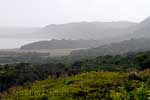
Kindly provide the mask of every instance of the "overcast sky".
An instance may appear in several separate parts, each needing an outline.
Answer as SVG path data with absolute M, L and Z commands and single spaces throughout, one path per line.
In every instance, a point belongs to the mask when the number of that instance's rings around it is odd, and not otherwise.
M 0 0 L 0 26 L 30 26 L 37 27 L 44 26 L 50 24 L 59 24 L 71 22 L 86 21 L 116 21 L 125 20 L 138 22 L 144 19 L 149 16 L 150 16 L 150 0 Z

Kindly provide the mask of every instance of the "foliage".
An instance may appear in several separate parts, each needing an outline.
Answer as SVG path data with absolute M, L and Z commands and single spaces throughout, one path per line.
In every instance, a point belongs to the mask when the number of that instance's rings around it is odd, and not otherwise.
M 146 100 L 150 95 L 150 73 L 149 69 L 150 59 L 150 52 L 141 52 L 139 53 L 130 53 L 123 55 L 116 55 L 112 56 L 112 55 L 99 56 L 94 58 L 90 58 L 75 60 L 76 58 L 70 61 L 68 57 L 57 58 L 53 59 L 47 59 L 48 63 L 43 64 L 37 63 L 36 64 L 32 63 L 26 63 L 10 64 L 0 65 L 0 92 L 3 92 L 1 96 L 5 100 L 16 100 L 19 98 L 18 100 L 63 100 L 61 99 L 70 100 L 100 100 L 98 99 L 105 100 Z
M 123 55 L 117 55 L 113 56 L 111 55 L 99 56 L 95 58 L 88 58 L 80 60 L 75 61 L 72 63 L 68 61 L 67 63 L 67 58 L 63 58 L 58 60 L 54 59 L 49 62 L 50 63 L 44 64 L 37 64 L 27 63 L 11 64 L 1 65 L 0 68 L 0 91 L 2 91 L 6 90 L 10 87 L 16 85 L 23 85 L 28 83 L 33 82 L 37 80 L 41 80 L 45 79 L 49 76 L 51 76 L 57 78 L 61 76 L 69 76 L 74 75 L 78 73 L 94 71 L 121 71 L 127 71 L 135 69 L 135 70 L 142 69 L 147 69 L 149 68 L 150 60 L 150 52 L 143 52 L 139 53 L 134 53 Z M 139 79 L 139 75 L 138 77 L 135 73 L 130 73 L 130 78 L 133 79 Z M 150 80 L 150 79 L 147 81 L 148 83 Z
M 98 72 L 92 71 L 94 72 L 88 72 L 69 77 L 63 77 L 58 79 L 54 79 L 50 77 L 47 79 L 43 81 L 38 81 L 27 87 L 28 86 L 20 87 L 16 87 L 8 90 L 8 92 L 1 95 L 2 99 L 3 100 L 100 100 L 147 100 L 150 94 L 150 85 L 149 85 L 145 83 L 148 79 L 143 78 L 148 75 L 149 78 L 150 76 L 150 70 L 145 70 L 147 71 L 137 72 L 137 76 L 138 74 L 142 80 L 139 80 L 129 79 L 129 74 L 126 72 L 101 72 L 103 71 Z
M 61 76 L 61 75 L 65 75 L 66 72 L 67 74 L 67 70 L 64 65 L 60 63 L 56 64 L 50 63 L 52 64 L 35 64 L 37 65 L 26 63 L 19 63 L 21 64 L 7 65 L 1 65 L 0 68 L 0 92 L 1 92 L 5 90 L 12 86 L 17 85 L 23 85 L 27 83 L 33 82 L 37 80 L 41 80 L 46 79 L 49 75 L 55 78 L 57 78 Z

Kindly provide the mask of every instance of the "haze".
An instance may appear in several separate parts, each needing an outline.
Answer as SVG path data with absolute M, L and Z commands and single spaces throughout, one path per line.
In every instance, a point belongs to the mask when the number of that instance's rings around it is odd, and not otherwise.
M 52 33 L 50 34 L 46 34 L 50 32 L 45 32 L 45 26 L 47 26 L 51 24 L 60 24 L 85 21 L 90 22 L 105 22 L 120 21 L 139 22 L 141 21 L 150 15 L 150 0 L 0 0 L 0 49 L 13 48 L 18 48 L 24 44 L 36 41 L 50 39 L 54 38 L 56 35 L 56 38 L 66 38 L 68 35 L 74 38 L 76 36 L 72 35 L 77 31 L 75 30 L 71 30 L 68 28 L 72 26 L 67 27 L 66 26 L 64 30 L 58 30 L 57 27 L 54 32 L 55 34 L 50 30 Z M 44 28 L 41 32 L 40 34 L 36 31 L 42 28 Z M 65 32 L 61 35 L 60 35 L 59 31 L 63 31 Z M 117 32 L 112 32 L 112 34 L 107 34 L 111 36 Z M 81 34 L 78 34 L 78 38 L 80 38 Z M 83 32 L 82 36 L 86 36 Z M 86 23 L 80 23 L 81 25 Z M 63 35 L 63 34 L 67 34 L 67 36 Z M 69 32 L 74 32 L 70 34 Z M 87 35 L 89 37 L 92 35 Z M 82 33 L 82 30 L 81 32 L 78 33 Z M 111 29 L 110 32 L 112 31 Z
M 31 27 L 39 27 L 44 26 L 50 24 L 59 24 L 71 22 L 88 21 L 117 21 L 124 20 L 138 22 L 142 20 L 150 15 L 150 0 L 0 0 L 0 25 L 1 27 L 8 26 Z

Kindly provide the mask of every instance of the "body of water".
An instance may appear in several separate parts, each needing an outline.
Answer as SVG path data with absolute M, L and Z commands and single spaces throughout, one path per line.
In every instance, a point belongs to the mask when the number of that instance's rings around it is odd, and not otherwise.
M 34 42 L 38 41 L 47 40 L 51 40 L 49 39 L 21 39 L 7 38 L 0 38 L 0 49 L 9 49 L 18 48 L 22 46 L 23 45 Z

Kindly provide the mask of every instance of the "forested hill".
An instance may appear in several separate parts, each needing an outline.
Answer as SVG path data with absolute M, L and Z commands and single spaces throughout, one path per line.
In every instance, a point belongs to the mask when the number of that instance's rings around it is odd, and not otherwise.
M 21 49 L 28 50 L 38 50 L 45 49 L 43 50 L 48 49 L 68 49 L 83 48 L 88 48 L 97 47 L 102 44 L 101 43 L 99 40 L 82 40 L 84 39 L 76 40 L 65 40 L 67 39 L 57 40 L 53 39 L 49 41 L 41 41 L 28 44 L 21 47 Z
M 103 55 L 112 54 L 110 55 L 121 54 L 130 52 L 134 52 L 145 51 L 150 50 L 150 39 L 148 38 L 142 38 L 138 39 L 132 39 L 123 41 L 119 43 L 113 43 L 108 45 L 104 45 L 99 47 L 85 50 L 80 50 L 74 51 L 70 54 L 73 56 L 92 56 Z

